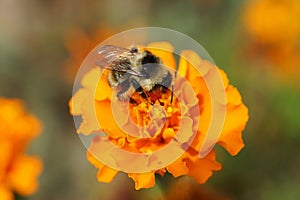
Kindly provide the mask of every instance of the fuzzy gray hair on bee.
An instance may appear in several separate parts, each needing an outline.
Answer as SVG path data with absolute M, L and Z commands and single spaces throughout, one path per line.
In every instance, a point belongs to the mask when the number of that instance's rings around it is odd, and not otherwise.
M 98 54 L 102 56 L 96 63 L 99 67 L 110 70 L 107 77 L 108 83 L 112 88 L 117 90 L 117 96 L 119 100 L 125 101 L 129 99 L 132 104 L 137 102 L 129 96 L 128 93 L 132 88 L 143 98 L 148 101 L 149 93 L 156 91 L 160 89 L 162 93 L 167 91 L 171 85 L 173 80 L 172 76 L 169 70 L 164 67 L 160 58 L 156 56 L 149 51 L 145 50 L 141 51 L 140 52 L 138 48 L 134 47 L 130 49 L 125 48 L 111 45 L 101 46 L 98 50 Z M 171 103 L 173 98 L 173 84 L 172 86 Z

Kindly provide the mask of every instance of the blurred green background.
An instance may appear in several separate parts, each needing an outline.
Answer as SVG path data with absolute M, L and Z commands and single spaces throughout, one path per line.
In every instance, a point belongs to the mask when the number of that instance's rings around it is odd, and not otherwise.
M 238 88 L 242 95 L 244 103 L 248 106 L 250 118 L 243 136 L 246 146 L 236 157 L 232 157 L 221 148 L 217 148 L 217 160 L 222 163 L 223 169 L 212 176 L 205 185 L 193 185 L 193 199 L 214 199 L 254 199 L 291 200 L 300 199 L 300 147 L 300 60 L 300 34 L 296 32 L 296 39 L 277 43 L 282 35 L 289 33 L 289 26 L 282 28 L 282 24 L 275 11 L 273 21 L 274 27 L 264 30 L 279 35 L 275 40 L 262 39 L 259 34 L 253 33 L 244 19 L 252 1 L 216 0 L 192 1 L 157 1 L 120 0 L 102 1 L 88 0 L 42 1 L 34 0 L 28 1 L 0 0 L 0 96 L 19 98 L 24 99 L 29 111 L 33 113 L 42 121 L 44 129 L 42 135 L 34 141 L 28 150 L 28 154 L 39 155 L 44 162 L 44 169 L 40 179 L 40 186 L 37 193 L 29 197 L 17 197 L 18 199 L 49 200 L 58 199 L 89 200 L 112 199 L 163 199 L 177 187 L 183 191 L 187 183 L 186 178 L 173 179 L 170 175 L 162 178 L 157 177 L 157 184 L 153 189 L 134 191 L 134 182 L 121 173 L 111 184 L 98 183 L 96 179 L 97 170 L 86 160 L 85 149 L 75 131 L 73 120 L 69 113 L 67 104 L 72 95 L 72 84 L 81 62 L 91 49 L 111 34 L 132 28 L 146 26 L 155 26 L 173 29 L 188 35 L 200 43 L 209 53 L 219 67 L 225 70 L 231 83 Z M 284 57 L 281 51 L 288 42 L 293 46 Z M 299 13 L 290 18 L 300 21 Z M 295 2 L 299 4 L 299 0 L 286 0 L 282 2 Z M 265 11 L 274 9 L 270 5 Z M 254 14 L 250 18 L 256 19 Z

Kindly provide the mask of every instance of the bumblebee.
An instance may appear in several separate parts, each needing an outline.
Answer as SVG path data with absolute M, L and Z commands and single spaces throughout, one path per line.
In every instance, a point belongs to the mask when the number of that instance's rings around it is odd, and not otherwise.
M 129 91 L 133 89 L 144 99 L 148 101 L 150 94 L 159 90 L 164 93 L 167 91 L 172 84 L 173 78 L 170 72 L 167 68 L 163 66 L 161 59 L 153 54 L 149 51 L 145 50 L 141 51 L 137 48 L 133 47 L 129 49 L 111 45 L 101 46 L 98 50 L 98 54 L 102 57 L 95 63 L 101 68 L 109 70 L 107 78 L 108 83 L 110 87 L 117 90 L 117 98 L 123 101 L 130 100 L 131 103 L 135 103 L 137 102 L 128 95 Z M 172 91 L 171 103 L 173 98 L 173 93 Z

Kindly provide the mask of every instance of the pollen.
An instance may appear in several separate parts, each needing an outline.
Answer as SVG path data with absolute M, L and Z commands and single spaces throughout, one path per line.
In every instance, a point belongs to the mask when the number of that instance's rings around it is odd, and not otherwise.
M 175 129 L 169 128 L 168 128 L 164 130 L 162 136 L 164 139 L 174 138 L 175 134 L 176 134 L 174 130 Z
M 155 105 L 155 107 L 154 105 L 150 111 L 150 114 L 151 118 L 156 119 L 160 118 L 164 118 L 165 117 L 163 108 L 161 106 L 157 105 Z
M 145 102 L 141 102 L 143 103 L 139 104 L 139 109 L 143 111 L 145 111 L 149 108 L 146 107 L 148 107 L 146 103 Z
M 143 151 L 142 149 L 143 153 L 147 154 L 151 154 L 153 151 L 149 149 L 143 149 Z
M 172 113 L 173 112 L 173 108 L 172 107 L 168 107 L 167 110 L 168 113 Z

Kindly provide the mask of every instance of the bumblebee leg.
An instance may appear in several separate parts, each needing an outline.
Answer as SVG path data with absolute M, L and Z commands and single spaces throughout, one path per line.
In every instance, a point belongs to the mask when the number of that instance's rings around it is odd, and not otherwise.
M 168 73 L 166 77 L 159 83 L 158 83 L 161 87 L 161 91 L 164 92 L 166 92 L 170 86 L 172 82 L 172 77 L 170 73 Z
M 157 91 L 157 89 L 161 86 L 159 84 L 155 84 L 152 89 L 151 91 L 153 92 Z
M 120 84 L 121 88 L 122 87 L 120 91 L 117 94 L 118 99 L 122 101 L 124 101 L 128 100 L 129 97 L 129 101 L 130 103 L 138 105 L 136 101 L 132 98 L 128 96 L 127 95 L 126 93 L 130 87 L 130 82 L 127 80 L 126 80 L 121 83 Z
M 171 86 L 172 91 L 171 94 L 171 99 L 170 101 L 172 104 L 173 98 L 174 85 L 172 83 L 172 76 L 169 72 L 166 77 L 159 83 L 158 83 L 153 87 L 156 88 L 160 87 L 161 92 L 166 93 L 170 86 Z
M 129 100 L 129 101 L 131 104 L 135 104 L 138 105 L 138 104 L 131 96 Z
M 148 96 L 144 91 L 142 87 L 139 83 L 138 81 L 133 78 L 131 79 L 131 83 L 136 92 L 138 92 L 142 98 L 147 99 L 148 97 Z
M 122 100 L 122 99 L 126 99 L 126 97 L 124 98 L 124 94 L 127 92 L 130 87 L 130 83 L 129 81 L 125 81 L 120 84 L 121 88 L 120 91 L 118 91 L 117 95 L 118 99 Z
M 128 100 L 128 97 L 129 99 L 129 101 L 130 103 L 138 105 L 138 103 L 131 97 L 129 97 L 125 94 L 128 90 L 130 88 L 130 84 L 128 81 L 126 85 L 124 85 L 124 86 L 117 94 L 117 96 L 119 100 L 123 100 L 123 101 Z

